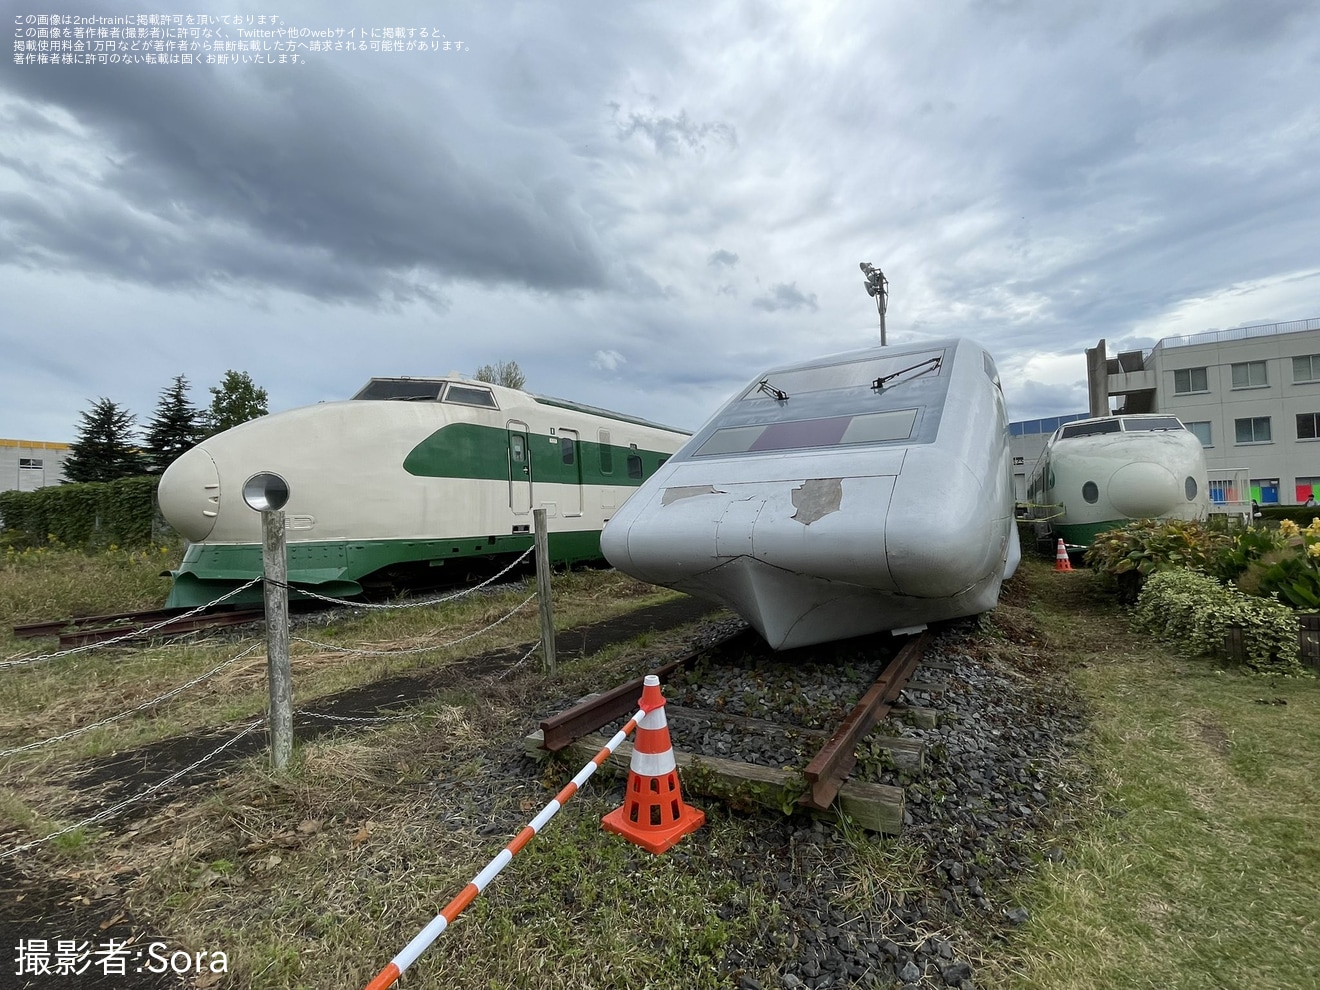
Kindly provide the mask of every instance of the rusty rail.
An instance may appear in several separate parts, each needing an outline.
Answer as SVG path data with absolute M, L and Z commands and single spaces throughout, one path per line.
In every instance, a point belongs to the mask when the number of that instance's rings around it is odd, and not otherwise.
M 639 677 L 605 692 L 587 698 L 571 708 L 540 722 L 543 738 L 542 748 L 552 752 L 559 752 L 581 737 L 590 733 L 634 710 L 642 689 L 644 678 Z M 740 630 L 649 672 L 660 678 L 662 685 L 675 672 L 690 665 L 716 647 L 724 645 L 741 635 L 747 635 L 746 630 Z
M 879 719 L 886 716 L 923 657 L 929 641 L 929 634 L 924 632 L 905 644 L 881 672 L 876 680 L 805 769 L 804 775 L 811 786 L 798 802 L 805 806 L 823 810 L 830 806 L 856 762 L 856 747 Z
M 255 609 L 196 616 L 176 622 L 170 622 L 151 632 L 152 637 L 169 637 L 212 628 L 222 628 L 259 621 L 265 616 L 263 610 Z M 137 620 L 131 624 L 79 629 L 59 635 L 60 648 L 67 648 L 103 642 L 120 637 L 132 636 L 161 620 Z
M 14 625 L 12 629 L 15 638 L 32 638 L 58 635 L 62 630 L 89 627 L 107 627 L 112 624 L 126 622 L 137 624 L 151 624 L 188 611 L 188 608 L 178 608 L 136 611 L 93 616 L 85 616 Z

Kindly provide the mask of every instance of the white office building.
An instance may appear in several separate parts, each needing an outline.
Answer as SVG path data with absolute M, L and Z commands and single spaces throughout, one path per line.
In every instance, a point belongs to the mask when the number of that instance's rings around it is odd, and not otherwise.
M 51 485 L 60 484 L 64 479 L 64 465 L 71 452 L 68 444 L 50 442 L 18 440 L 0 438 L 0 491 L 31 491 Z
M 1254 498 L 1261 504 L 1302 504 L 1313 494 L 1320 499 L 1320 318 L 1161 339 L 1149 352 L 1125 352 L 1110 360 L 1105 357 L 1103 340 L 1087 354 L 1091 406 L 1096 416 L 1110 412 L 1110 397 L 1117 397 L 1115 413 L 1159 412 L 1175 415 L 1200 438 L 1205 448 L 1213 498 L 1217 502 Z

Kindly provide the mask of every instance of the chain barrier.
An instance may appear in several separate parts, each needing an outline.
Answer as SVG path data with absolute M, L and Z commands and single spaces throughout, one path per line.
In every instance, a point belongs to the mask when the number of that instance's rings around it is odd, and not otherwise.
M 437 651 L 463 643 L 487 632 L 511 618 L 537 597 L 535 592 L 508 613 L 487 626 L 450 642 L 409 649 L 395 650 L 367 650 L 336 645 L 298 637 L 291 637 L 291 641 L 331 651 L 358 656 L 399 656 Z
M 301 595 L 327 603 L 372 610 L 393 610 L 426 607 L 450 602 L 474 593 L 499 579 L 512 570 L 533 552 L 534 547 L 530 547 L 501 571 L 478 585 L 439 598 L 415 602 L 393 603 L 372 603 L 348 600 L 321 595 L 301 587 L 296 587 L 287 583 L 283 586 L 290 591 L 295 591 Z
M 508 668 L 496 677 L 492 679 L 491 683 L 504 679 L 511 675 L 527 661 L 541 646 L 541 642 L 535 642 L 525 653 Z
M 51 654 L 32 657 L 12 657 L 0 662 L 0 669 L 4 669 L 38 662 L 56 659 L 87 651 L 111 646 L 125 640 L 144 636 L 169 624 L 190 618 L 260 583 L 262 579 L 257 577 L 234 589 L 217 599 L 197 607 L 180 615 L 171 617 L 146 628 L 130 631 L 121 636 L 98 643 L 88 644 Z
M 94 814 L 80 822 L 66 827 L 43 837 L 4 851 L 0 851 L 0 860 L 6 859 L 41 845 L 53 839 L 112 817 L 127 807 L 149 797 L 180 779 L 215 758 L 222 752 L 236 743 L 267 722 L 264 716 L 250 723 L 235 736 L 190 765 L 138 793 Z
M 188 689 L 203 682 L 227 667 L 246 657 L 256 650 L 262 648 L 264 644 L 254 644 L 243 652 L 219 664 L 208 671 L 199 675 L 188 682 L 134 708 L 90 724 L 79 727 L 59 735 L 40 740 L 12 749 L 0 751 L 0 758 L 5 758 L 71 738 L 96 728 L 108 725 L 178 696 Z

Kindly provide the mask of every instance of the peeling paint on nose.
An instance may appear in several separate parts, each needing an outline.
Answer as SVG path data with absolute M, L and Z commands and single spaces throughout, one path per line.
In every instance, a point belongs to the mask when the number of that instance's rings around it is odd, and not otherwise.
M 804 482 L 802 486 L 793 490 L 791 494 L 793 504 L 797 510 L 791 518 L 807 526 L 829 514 L 839 510 L 842 498 L 842 478 L 831 478 L 829 479 L 811 479 Z

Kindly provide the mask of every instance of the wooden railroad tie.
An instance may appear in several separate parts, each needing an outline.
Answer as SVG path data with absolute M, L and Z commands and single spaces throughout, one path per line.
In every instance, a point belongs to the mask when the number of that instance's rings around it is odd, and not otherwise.
M 674 755 L 686 791 L 737 803 L 745 802 L 780 811 L 791 806 L 801 789 L 802 779 L 798 773 L 737 761 L 701 756 L 675 750 Z M 837 818 L 840 812 L 858 825 L 870 831 L 894 835 L 902 831 L 904 796 L 902 788 L 848 780 L 843 784 L 830 808 L 818 813 L 827 818 Z M 575 758 L 590 759 L 608 742 L 604 736 L 592 734 L 576 740 L 563 750 Z M 618 775 L 627 775 L 633 747 L 624 741 L 602 767 Z M 525 738 L 526 750 L 538 759 L 545 755 L 542 732 L 538 729 Z M 895 747 L 912 753 L 911 745 Z

